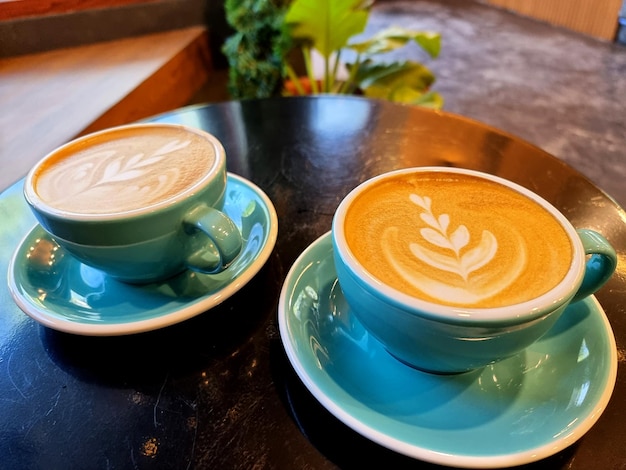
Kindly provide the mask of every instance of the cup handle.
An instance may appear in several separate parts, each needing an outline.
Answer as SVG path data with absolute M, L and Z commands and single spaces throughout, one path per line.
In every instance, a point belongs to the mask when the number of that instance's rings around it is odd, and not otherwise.
M 183 221 L 185 233 L 190 237 L 190 253 L 186 258 L 185 263 L 189 269 L 206 274 L 215 274 L 225 270 L 238 255 L 242 247 L 242 237 L 238 228 L 232 220 L 222 212 L 214 208 L 205 205 L 201 205 L 196 207 L 187 214 Z M 212 243 L 207 244 L 207 237 Z
M 592 255 L 586 260 L 585 274 L 581 285 L 571 301 L 574 302 L 595 293 L 605 284 L 614 272 L 617 265 L 617 256 L 615 250 L 605 238 L 599 233 L 589 229 L 577 229 L 577 232 L 582 242 L 586 255 Z

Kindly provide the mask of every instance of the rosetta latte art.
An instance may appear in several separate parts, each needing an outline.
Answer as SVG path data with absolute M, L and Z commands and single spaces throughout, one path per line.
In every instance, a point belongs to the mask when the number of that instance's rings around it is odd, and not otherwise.
M 466 304 L 473 304 L 498 294 L 512 284 L 521 274 L 526 263 L 526 253 L 523 241 L 519 238 L 519 249 L 506 274 L 496 271 L 491 272 L 487 269 L 480 270 L 493 262 L 498 250 L 498 239 L 490 230 L 482 230 L 479 241 L 472 243 L 471 234 L 467 227 L 461 224 L 452 230 L 450 216 L 446 214 L 435 215 L 432 210 L 432 201 L 430 197 L 410 194 L 410 201 L 421 209 L 420 218 L 427 226 L 419 230 L 419 237 L 409 244 L 409 252 L 419 260 L 433 270 L 446 272 L 452 274 L 447 282 L 442 281 L 442 276 L 432 276 L 426 271 L 409 269 L 406 263 L 401 263 L 389 247 L 397 243 L 398 228 L 394 227 L 387 228 L 383 237 L 382 249 L 387 260 L 401 276 L 415 287 L 436 299 Z
M 174 139 L 151 151 L 144 152 L 131 149 L 123 150 L 112 148 L 97 149 L 78 158 L 69 158 L 47 169 L 39 178 L 38 191 L 44 200 L 50 205 L 64 210 L 87 213 L 92 212 L 118 212 L 146 206 L 176 194 L 189 185 L 180 165 L 169 164 L 167 160 L 190 145 L 191 140 Z

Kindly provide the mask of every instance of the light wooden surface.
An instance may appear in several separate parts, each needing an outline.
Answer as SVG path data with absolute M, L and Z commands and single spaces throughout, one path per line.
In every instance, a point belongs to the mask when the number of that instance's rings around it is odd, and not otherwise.
M 130 122 L 185 105 L 207 80 L 212 68 L 206 31 L 202 26 L 183 29 L 31 55 L 0 59 L 0 191 L 23 177 L 34 163 L 56 147 L 82 134 L 112 126 Z
M 619 13 L 622 5 L 622 0 L 504 0 L 486 0 L 491 4 L 515 11 L 523 15 L 538 19 L 607 41 L 613 41 L 617 30 Z

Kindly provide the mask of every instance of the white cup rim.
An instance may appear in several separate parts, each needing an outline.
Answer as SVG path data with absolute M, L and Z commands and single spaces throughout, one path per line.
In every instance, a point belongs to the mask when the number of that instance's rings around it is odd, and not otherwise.
M 545 315 L 555 310 L 561 305 L 571 299 L 582 282 L 584 274 L 585 259 L 583 245 L 575 229 L 563 214 L 547 201 L 527 188 L 504 178 L 471 169 L 452 167 L 425 166 L 405 168 L 384 173 L 365 181 L 353 189 L 340 203 L 333 218 L 332 229 L 333 242 L 339 255 L 351 274 L 368 286 L 370 292 L 385 299 L 389 303 L 400 307 L 404 310 L 439 321 L 454 323 L 479 323 L 484 324 L 523 323 Z M 470 308 L 442 305 L 411 296 L 383 283 L 361 266 L 346 243 L 343 224 L 339 221 L 344 219 L 348 208 L 357 196 L 364 190 L 381 180 L 415 172 L 436 172 L 461 174 L 475 176 L 502 184 L 533 200 L 547 210 L 565 230 L 572 245 L 572 261 L 566 275 L 556 286 L 546 293 L 528 301 L 501 307 Z
M 103 221 L 125 219 L 152 213 L 164 208 L 176 205 L 180 201 L 185 200 L 203 188 L 217 176 L 225 165 L 225 151 L 220 141 L 213 135 L 200 129 L 181 124 L 153 122 L 155 123 L 138 123 L 115 126 L 81 136 L 66 143 L 54 149 L 38 161 L 29 171 L 24 180 L 23 193 L 28 203 L 39 211 L 50 217 L 75 221 Z M 120 212 L 108 213 L 81 213 L 60 209 L 50 205 L 40 198 L 35 188 L 34 181 L 39 168 L 58 153 L 103 135 L 119 133 L 134 129 L 154 129 L 157 128 L 180 129 L 200 136 L 213 146 L 215 154 L 215 160 L 212 166 L 202 178 L 189 187 L 173 196 L 143 207 Z

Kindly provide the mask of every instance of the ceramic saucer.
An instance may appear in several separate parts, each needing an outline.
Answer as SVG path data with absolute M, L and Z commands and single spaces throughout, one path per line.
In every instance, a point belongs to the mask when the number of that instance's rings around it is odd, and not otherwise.
M 279 302 L 279 323 L 282 340 L 288 356 L 297 374 L 318 401 L 340 420 L 367 438 L 402 454 L 433 463 L 468 468 L 491 468 L 520 465 L 541 459 L 556 453 L 575 442 L 596 422 L 608 403 L 616 380 L 617 355 L 614 337 L 604 311 L 593 297 L 570 306 L 548 334 L 519 355 L 477 371 L 456 375 L 434 375 L 417 371 L 392 358 L 375 339 L 371 337 L 351 313 L 336 281 L 330 235 L 326 234 L 311 245 L 296 261 L 287 276 Z
M 102 272 L 82 264 L 57 245 L 38 224 L 22 241 L 9 264 L 8 277 L 9 290 L 17 304 L 25 313 L 44 325 L 57 330 L 84 335 L 122 335 L 152 330 L 180 322 L 203 312 L 226 300 L 244 286 L 264 265 L 273 249 L 277 236 L 277 215 L 269 198 L 254 184 L 234 174 L 228 174 L 224 211 L 239 226 L 245 241 L 241 254 L 228 269 L 216 276 L 185 272 L 165 282 L 139 286 L 125 284 L 110 278 Z M 45 264 L 32 260 L 37 257 L 45 259 Z

